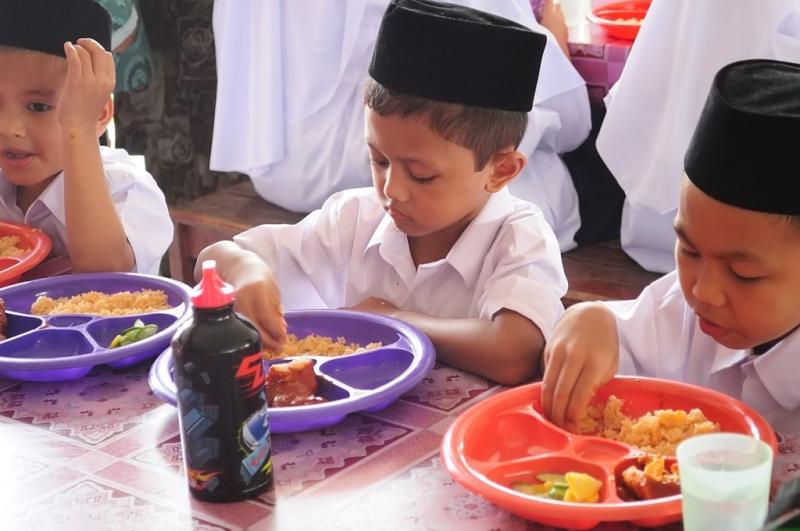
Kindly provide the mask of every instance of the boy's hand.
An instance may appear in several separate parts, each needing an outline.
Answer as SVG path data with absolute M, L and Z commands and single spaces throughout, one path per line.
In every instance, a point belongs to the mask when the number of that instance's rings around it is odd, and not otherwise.
M 544 414 L 557 425 L 564 427 L 576 423 L 584 413 L 589 401 L 599 388 L 606 383 L 616 374 L 619 360 L 618 335 L 614 315 L 607 309 L 598 303 L 584 303 L 571 308 L 564 314 L 544 352 L 545 370 L 542 397 Z
M 235 310 L 246 316 L 257 328 L 261 336 L 263 349 L 272 352 L 280 352 L 287 336 L 287 327 L 280 301 L 280 294 L 272 272 L 265 267 L 256 269 L 240 270 L 239 274 L 231 275 L 230 281 L 236 290 Z
M 560 47 L 566 56 L 570 58 L 568 46 L 568 28 L 559 2 L 555 0 L 545 0 L 541 17 L 541 25 L 546 28 L 552 33 Z
M 83 38 L 77 41 L 77 46 L 67 41 L 64 45 L 67 62 L 67 74 L 65 84 L 57 108 L 59 121 L 63 127 L 76 126 L 95 127 L 115 86 L 115 68 L 112 54 L 108 52 L 98 43 L 92 39 Z
M 394 305 L 386 300 L 374 297 L 369 297 L 360 303 L 346 309 L 377 314 L 387 315 L 391 315 L 399 309 Z

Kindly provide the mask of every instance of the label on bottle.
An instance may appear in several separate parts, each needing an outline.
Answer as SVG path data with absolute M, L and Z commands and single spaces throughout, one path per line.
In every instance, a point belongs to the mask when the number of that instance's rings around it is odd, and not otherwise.
M 272 482 L 272 465 L 263 358 L 260 352 L 243 356 L 230 355 L 184 356 L 186 362 L 181 364 L 176 359 L 175 374 L 178 397 L 183 448 L 190 488 L 208 499 L 233 499 L 261 489 Z

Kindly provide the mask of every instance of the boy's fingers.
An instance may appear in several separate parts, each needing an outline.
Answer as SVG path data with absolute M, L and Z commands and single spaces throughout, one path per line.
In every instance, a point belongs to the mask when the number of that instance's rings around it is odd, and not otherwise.
M 104 69 L 107 79 L 114 85 L 116 81 L 116 70 L 114 61 L 113 56 L 110 52 L 105 52 L 105 59 L 104 57 L 105 65 Z
M 107 52 L 97 41 L 91 38 L 81 38 L 77 40 L 78 44 L 85 48 L 90 52 L 93 57 L 98 57 Z
M 273 341 L 277 343 L 282 344 L 285 339 L 286 332 L 283 319 L 281 317 L 271 313 L 269 316 L 260 320 L 262 326 Z
M 89 38 L 80 38 L 77 42 L 80 47 L 86 50 L 89 55 L 94 72 L 99 73 L 105 65 L 105 59 L 106 51 L 96 40 Z
M 551 411 L 551 420 L 558 426 L 565 426 L 565 418 L 566 412 L 576 381 L 582 370 L 584 363 L 580 363 L 580 360 L 573 356 L 570 362 L 563 364 L 559 372 L 558 379 L 553 392 Z
M 545 366 L 543 382 L 542 407 L 546 417 L 551 418 L 553 399 L 553 394 L 563 362 L 563 356 L 548 347 L 545 353 Z
M 73 44 L 69 42 L 64 42 L 64 49 L 67 62 L 68 70 L 68 75 L 81 75 L 81 68 L 80 59 L 75 48 Z
M 80 59 L 81 68 L 81 72 L 82 76 L 87 77 L 93 75 L 94 71 L 93 69 L 91 56 L 87 50 L 83 46 L 79 45 L 75 45 L 74 47 Z
M 567 406 L 565 416 L 567 423 L 576 424 L 584 412 L 589 402 L 594 395 L 597 389 L 597 383 L 598 374 L 591 366 L 585 365 L 577 379 L 573 388 L 572 393 Z
M 271 337 L 267 331 L 261 326 L 257 326 L 261 335 L 262 350 L 264 350 L 277 353 L 281 351 L 282 347 L 282 342 L 277 341 L 275 338 Z

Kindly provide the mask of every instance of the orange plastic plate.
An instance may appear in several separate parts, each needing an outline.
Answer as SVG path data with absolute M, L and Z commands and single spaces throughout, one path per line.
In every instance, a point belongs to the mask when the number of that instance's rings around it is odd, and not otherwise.
M 14 235 L 20 237 L 17 246 L 25 250 L 22 255 L 15 257 L 0 257 L 0 286 L 6 286 L 18 282 L 22 274 L 30 270 L 40 263 L 49 255 L 52 244 L 50 239 L 43 231 L 23 225 L 8 222 L 0 221 L 0 237 Z
M 653 527 L 677 521 L 681 518 L 681 495 L 643 501 L 623 501 L 617 494 L 617 476 L 639 456 L 637 450 L 624 444 L 596 437 L 579 436 L 560 429 L 544 418 L 541 406 L 541 382 L 504 391 L 479 403 L 459 416 L 449 429 L 442 443 L 441 454 L 447 470 L 457 482 L 493 503 L 522 517 L 551 526 L 584 529 L 593 527 L 601 522 L 629 521 L 638 526 Z M 777 439 L 770 425 L 750 407 L 724 394 L 684 383 L 646 378 L 617 377 L 602 388 L 592 401 L 603 404 L 612 393 L 625 401 L 622 412 L 630 416 L 639 416 L 658 409 L 701 409 L 708 419 L 719 423 L 722 431 L 750 434 L 766 442 L 777 452 Z M 518 482 L 538 482 L 535 475 L 545 473 L 565 473 L 569 471 L 584 472 L 602 481 L 599 504 L 573 503 L 534 497 L 513 490 L 510 484 Z
M 610 3 L 594 7 L 587 16 L 589 21 L 603 28 L 610 37 L 626 40 L 635 40 L 642 22 L 650 5 L 650 0 L 630 0 L 628 1 Z M 633 18 L 637 19 L 638 23 L 628 20 Z

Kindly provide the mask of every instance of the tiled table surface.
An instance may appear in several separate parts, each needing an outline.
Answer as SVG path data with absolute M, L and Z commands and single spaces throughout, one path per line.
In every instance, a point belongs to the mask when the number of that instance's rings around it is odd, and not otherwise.
M 600 27 L 588 22 L 579 26 L 573 26 L 569 28 L 568 44 L 572 63 L 578 72 L 586 82 L 590 100 L 596 103 L 600 104 L 608 91 L 619 78 L 622 72 L 633 42 L 608 37 Z
M 374 414 L 353 414 L 334 427 L 302 433 L 273 435 L 276 489 L 255 500 L 231 504 L 212 504 L 195 501 L 189 496 L 182 470 L 177 418 L 173 407 L 161 403 L 148 389 L 146 365 L 120 372 L 100 367 L 81 380 L 61 383 L 24 383 L 0 380 L 0 468 L 4 477 L 0 484 L 0 525 L 3 529 L 68 530 L 76 529 L 151 530 L 215 529 L 346 530 L 450 530 L 481 531 L 543 529 L 519 519 L 459 487 L 444 471 L 438 453 L 442 436 L 455 417 L 475 402 L 502 390 L 480 378 L 445 367 L 437 367 L 425 381 L 389 408 Z M 775 481 L 800 473 L 800 439 L 783 439 L 776 461 Z

